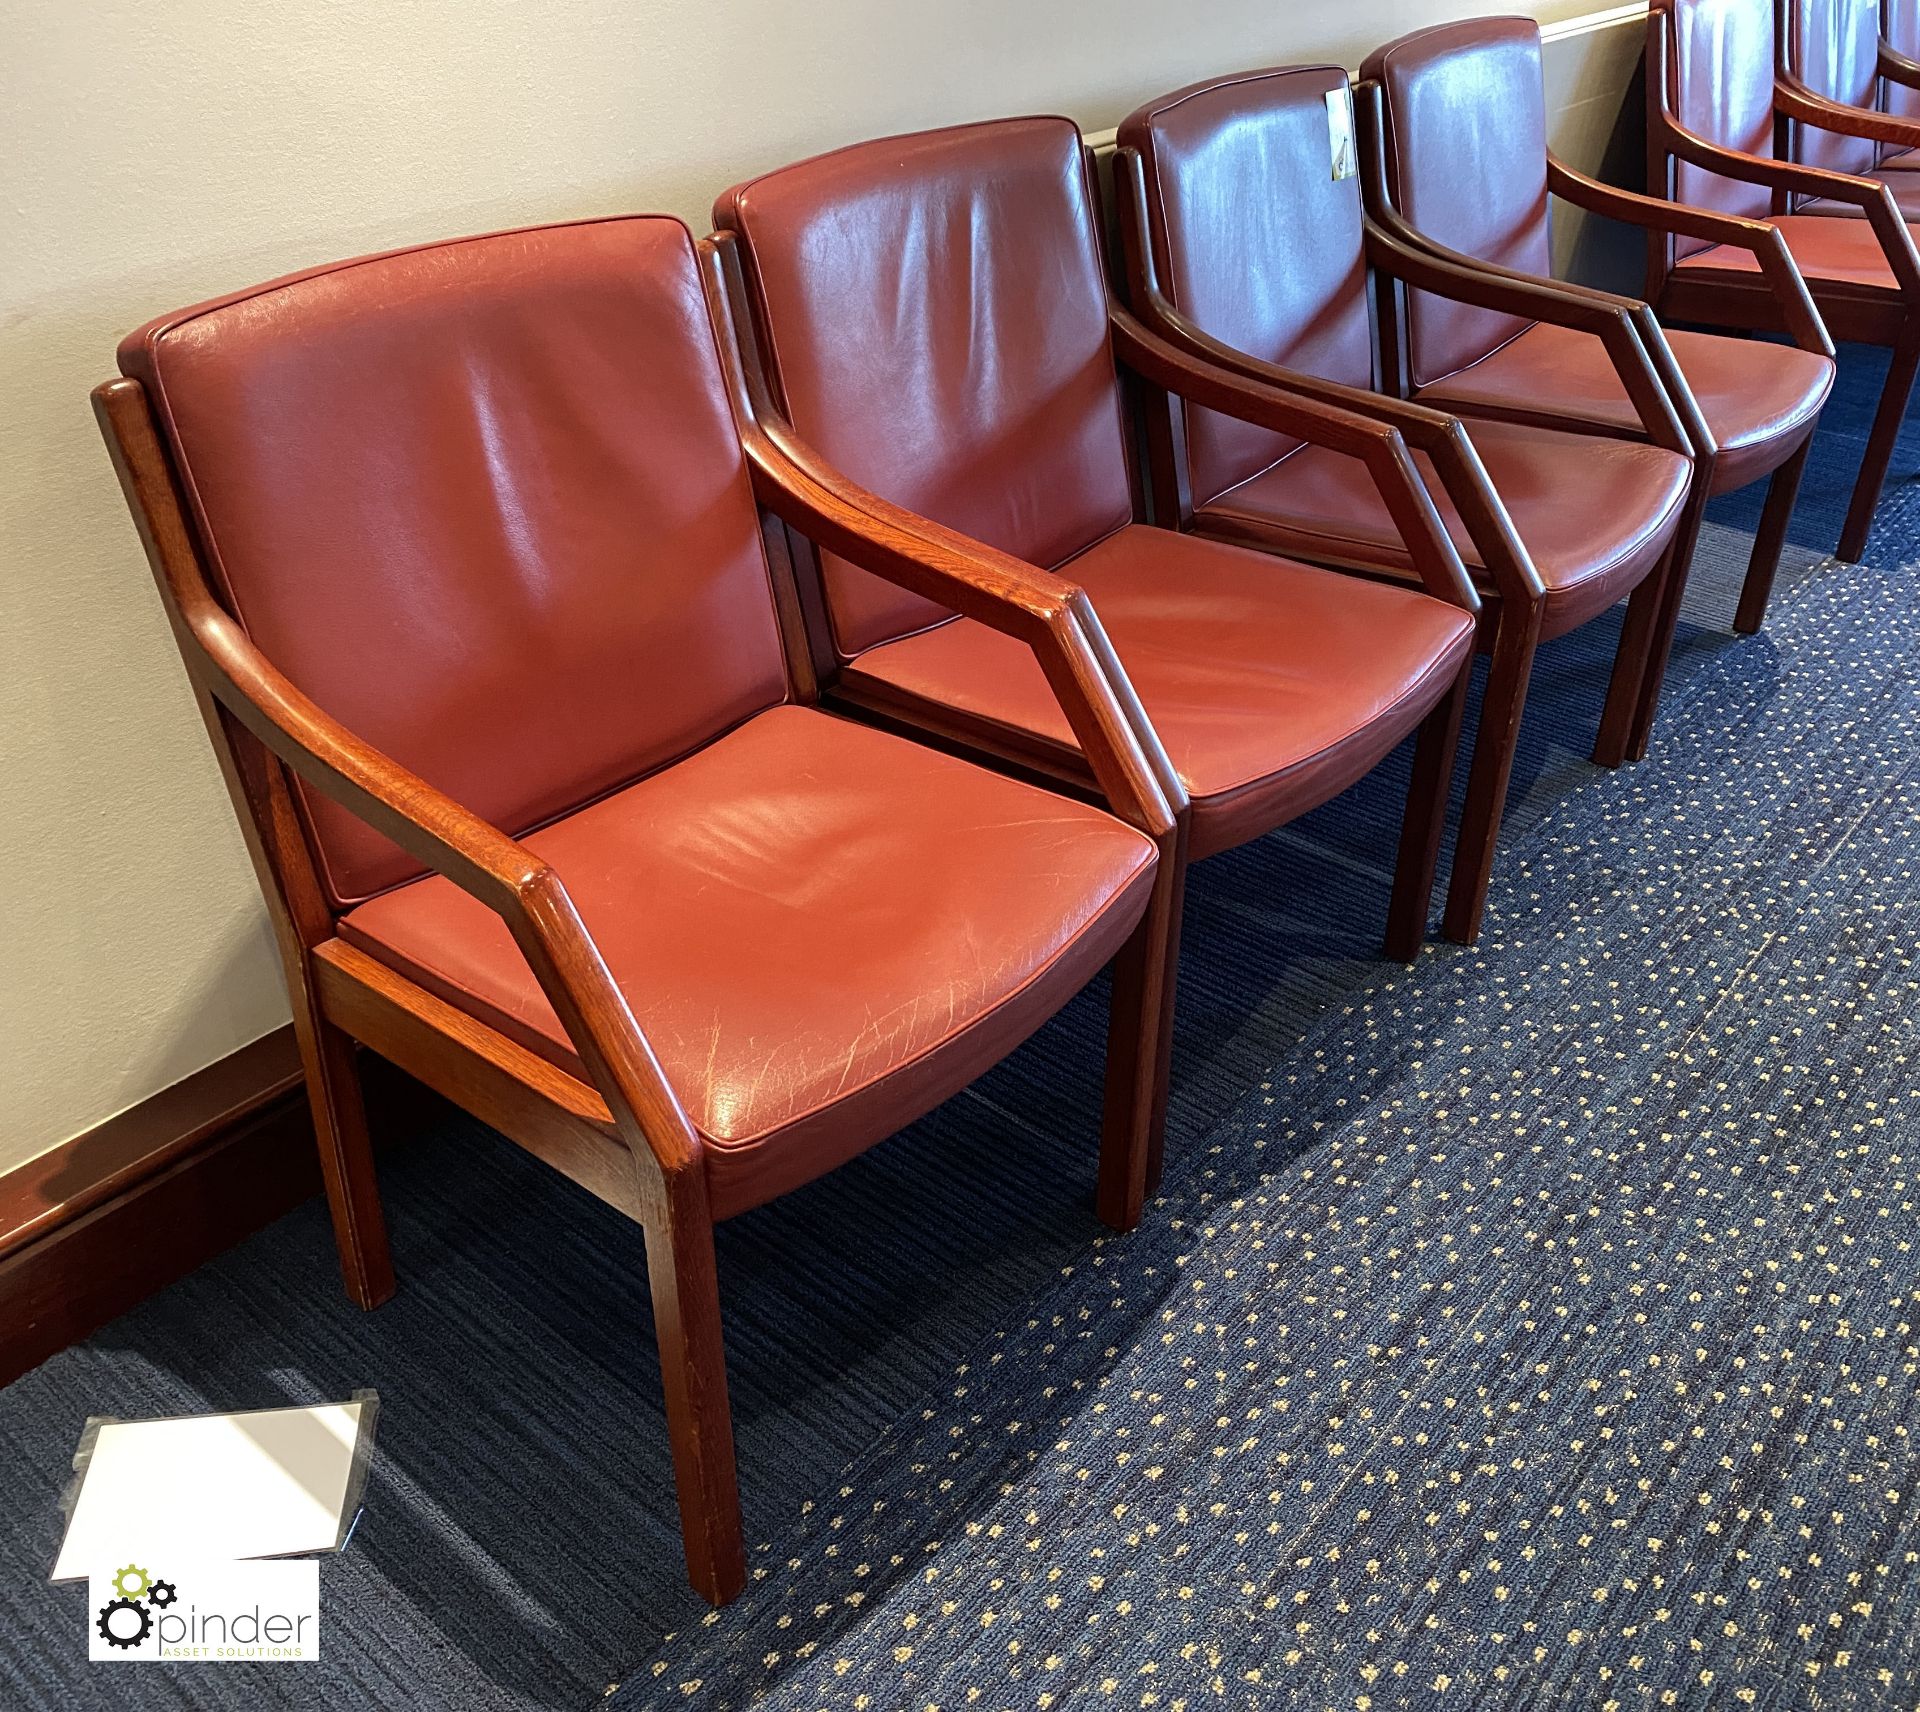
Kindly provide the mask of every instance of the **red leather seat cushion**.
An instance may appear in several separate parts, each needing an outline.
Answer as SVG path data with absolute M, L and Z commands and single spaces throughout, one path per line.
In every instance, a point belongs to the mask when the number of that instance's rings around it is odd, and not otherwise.
M 1084 586 L 1192 800 L 1192 854 L 1202 857 L 1259 835 L 1344 790 L 1373 767 L 1444 696 L 1473 644 L 1472 616 L 1426 595 L 1137 524 L 1108 537 L 1063 567 L 1061 574 Z M 1068 747 L 1074 740 L 1027 648 L 969 621 L 959 620 L 865 652 L 846 673 L 945 704 L 970 716 Z
M 1866 222 L 1827 219 L 1807 214 L 1770 217 L 1808 280 L 1876 287 L 1891 292 L 1897 285 L 1875 234 Z M 1748 249 L 1716 245 L 1687 254 L 1676 262 L 1676 273 L 1708 272 L 1758 275 L 1758 261 Z
M 1910 168 L 1890 170 L 1884 165 L 1873 177 L 1889 188 L 1903 217 L 1910 221 L 1920 221 L 1920 182 L 1916 182 Z M 1866 218 L 1865 211 L 1855 204 L 1822 198 L 1802 203 L 1797 212 L 1804 216 L 1861 220 Z
M 1656 564 L 1676 528 L 1691 475 L 1690 461 L 1649 444 L 1492 421 L 1474 421 L 1468 433 L 1549 591 L 1542 634 L 1561 634 L 1615 603 Z M 1196 527 L 1298 554 L 1405 567 L 1409 562 L 1387 510 L 1361 461 L 1305 446 L 1197 511 Z M 1449 531 L 1472 568 L 1479 564 L 1462 522 L 1430 467 L 1420 460 Z
M 1667 338 L 1721 451 L 1715 473 L 1716 491 L 1731 491 L 1782 462 L 1780 446 L 1807 433 L 1833 388 L 1834 361 L 1818 353 L 1713 334 L 1669 330 Z M 1627 433 L 1638 433 L 1641 421 L 1600 341 L 1578 332 L 1538 322 L 1493 353 L 1417 394 L 1422 401 L 1458 413 L 1488 412 L 1504 418 L 1548 424 L 1571 415 Z
M 704 1140 L 715 1216 L 728 1216 L 799 1186 L 901 1127 L 975 1078 L 1030 1033 L 1116 952 L 1143 911 L 1155 863 L 1152 843 L 1102 811 L 814 709 L 786 706 L 763 713 L 686 759 L 525 838 L 553 865 Z M 423 878 L 362 904 L 341 920 L 341 936 L 576 1075 L 585 1075 L 555 1015 L 499 919 L 445 880 Z

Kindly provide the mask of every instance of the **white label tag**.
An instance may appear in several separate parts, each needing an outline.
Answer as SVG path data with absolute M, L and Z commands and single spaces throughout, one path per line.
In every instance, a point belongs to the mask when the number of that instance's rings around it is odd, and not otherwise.
M 318 1565 L 313 1559 L 200 1562 L 156 1558 L 90 1574 L 88 1600 L 88 1656 L 91 1662 L 252 1663 L 310 1661 L 320 1659 Z
M 1338 88 L 1327 91 L 1325 96 L 1330 144 L 1332 180 L 1336 182 L 1354 177 L 1357 173 L 1357 160 L 1354 136 L 1353 112 L 1350 87 L 1343 82 Z

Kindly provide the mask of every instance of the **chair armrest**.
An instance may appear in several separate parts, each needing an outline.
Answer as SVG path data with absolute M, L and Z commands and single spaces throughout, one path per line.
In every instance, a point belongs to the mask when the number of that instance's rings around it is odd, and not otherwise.
M 1845 202 L 1862 208 L 1901 291 L 1911 297 L 1920 297 L 1920 255 L 1889 189 L 1876 182 L 1818 168 L 1728 149 L 1707 141 L 1667 117 L 1660 123 L 1666 146 L 1674 156 L 1713 173 L 1769 188 Z
M 1600 339 L 1651 443 L 1690 457 L 1694 450 L 1670 395 L 1638 334 L 1628 301 L 1518 275 L 1455 262 L 1403 241 L 1369 217 L 1366 223 L 1368 263 L 1402 283 L 1464 304 L 1589 334 Z
M 1842 135 L 1899 145 L 1908 148 L 1920 148 L 1920 120 L 1906 119 L 1899 116 L 1836 102 L 1819 94 L 1795 76 L 1782 72 L 1776 77 L 1774 103 L 1776 111 L 1812 127 Z
M 172 491 L 154 491 L 167 466 L 142 389 L 131 379 L 116 379 L 94 390 L 95 409 L 144 543 L 169 596 L 169 609 L 196 685 L 293 772 L 501 917 L 613 1114 L 631 1114 L 621 1133 L 638 1158 L 643 1150 L 663 1178 L 701 1169 L 701 1143 L 556 872 L 543 859 L 348 730 L 312 702 L 263 655 L 207 588 Z
M 1548 160 L 1548 191 L 1575 206 L 1630 225 L 1743 249 L 1753 254 L 1780 304 L 1787 330 L 1800 347 L 1832 358 L 1836 349 L 1799 268 L 1779 231 L 1768 222 L 1723 214 L 1620 189 L 1581 173 L 1550 153 Z
M 1188 798 L 1085 592 L 1071 582 L 907 510 L 856 485 L 801 440 L 774 403 L 764 370 L 744 334 L 743 282 L 736 239 L 722 232 L 701 241 L 703 271 L 709 302 L 721 332 L 721 355 L 757 501 L 796 531 L 861 568 L 1022 642 L 1034 653 L 1110 806 L 1118 816 L 1158 840 L 1172 830 Z
M 1893 82 L 1912 88 L 1920 88 L 1920 62 L 1898 51 L 1883 39 L 1879 45 L 1877 69 L 1879 75 Z
M 1128 290 L 1136 317 L 1152 332 L 1199 361 L 1226 370 L 1263 387 L 1279 389 L 1334 408 L 1370 417 L 1398 428 L 1410 449 L 1426 454 L 1459 513 L 1501 598 L 1535 605 L 1544 600 L 1544 586 L 1462 423 L 1441 411 L 1264 362 L 1211 336 L 1176 306 L 1162 289 L 1154 256 L 1143 170 L 1137 151 L 1129 147 L 1115 151 L 1114 183 Z
M 1871 192 L 1879 188 L 1867 181 L 1823 168 L 1737 150 L 1713 142 L 1679 124 L 1670 116 L 1663 116 L 1659 127 L 1666 149 L 1681 160 L 1718 175 L 1761 186 L 1802 195 L 1847 201 L 1864 207 L 1871 199 Z
M 1361 138 L 1363 226 L 1368 264 L 1389 277 L 1455 301 L 1598 336 L 1650 441 L 1682 455 L 1710 455 L 1714 447 L 1709 429 L 1647 306 L 1634 300 L 1501 268 L 1441 246 L 1411 225 L 1398 210 L 1390 184 L 1384 93 L 1379 83 L 1368 81 L 1356 89 L 1356 116 Z
M 1374 393 L 1259 360 L 1208 335 L 1157 292 L 1150 292 L 1139 302 L 1143 321 L 1158 334 L 1193 357 L 1266 387 L 1296 392 L 1319 403 L 1369 416 L 1398 429 L 1410 449 L 1427 456 L 1459 513 L 1494 586 L 1504 600 L 1530 604 L 1543 601 L 1546 589 L 1461 419 L 1427 406 Z
M 1386 202 L 1383 183 L 1372 219 L 1390 237 L 1448 265 L 1529 287 L 1543 288 L 1627 316 L 1695 456 L 1712 457 L 1717 451 L 1711 429 L 1650 305 L 1646 302 L 1590 286 L 1527 273 L 1446 247 L 1416 229 Z M 1641 419 L 1643 434 L 1648 432 L 1647 416 L 1630 383 L 1625 388 Z M 1591 425 L 1574 418 L 1574 426 L 1591 431 Z M 1551 403 L 1542 403 L 1543 413 L 1552 414 Z
M 1330 404 L 1298 392 L 1250 380 L 1228 367 L 1201 360 L 1158 334 L 1117 304 L 1110 308 L 1110 333 L 1116 359 L 1140 378 L 1187 401 L 1363 462 L 1405 543 L 1422 584 L 1430 595 L 1477 614 L 1482 603 L 1398 427 L 1372 415 Z

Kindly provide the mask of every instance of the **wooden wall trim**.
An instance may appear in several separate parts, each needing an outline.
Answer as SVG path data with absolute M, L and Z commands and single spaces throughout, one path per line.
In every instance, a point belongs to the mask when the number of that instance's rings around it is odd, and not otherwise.
M 0 1177 L 0 1259 L 154 1175 L 219 1132 L 300 1091 L 301 1073 L 293 1030 L 288 1024 Z
M 0 1385 L 10 1382 L 320 1192 L 316 1150 L 291 1026 L 283 1027 L 0 1178 Z M 437 1098 L 383 1061 L 363 1054 L 370 1114 L 382 1140 L 430 1120 Z M 316 1284 L 337 1289 L 332 1275 Z

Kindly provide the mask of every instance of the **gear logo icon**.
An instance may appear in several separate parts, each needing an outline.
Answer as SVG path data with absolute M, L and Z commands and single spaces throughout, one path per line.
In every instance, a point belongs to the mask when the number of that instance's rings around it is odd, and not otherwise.
M 101 1607 L 97 1622 L 98 1632 L 109 1645 L 121 1649 L 130 1649 L 144 1642 L 151 1631 L 152 1619 L 145 1606 L 136 1599 L 119 1596 Z M 117 1626 L 114 1618 L 130 1612 L 136 1621 L 129 1631 L 125 1622 Z
M 108 1647 L 129 1651 L 145 1643 L 154 1630 L 154 1613 L 173 1605 L 178 1595 L 174 1583 L 154 1577 L 148 1568 L 130 1562 L 107 1577 L 106 1588 L 109 1596 L 96 1613 L 95 1630 Z

